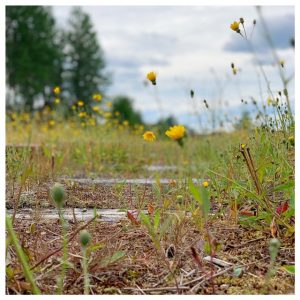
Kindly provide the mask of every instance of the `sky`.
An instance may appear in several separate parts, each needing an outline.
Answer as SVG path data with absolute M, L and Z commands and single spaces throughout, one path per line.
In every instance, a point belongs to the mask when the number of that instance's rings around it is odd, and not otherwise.
M 233 120 L 235 116 L 239 116 L 246 110 L 250 111 L 255 109 L 240 102 L 242 98 L 249 103 L 252 96 L 259 102 L 268 98 L 267 85 L 259 71 L 258 64 L 244 39 L 238 34 L 230 29 L 230 24 L 241 17 L 245 20 L 246 32 L 251 39 L 256 52 L 256 56 L 262 64 L 273 92 L 283 90 L 278 70 L 278 64 L 274 63 L 271 49 L 267 43 L 256 8 L 251 6 L 104 6 L 81 6 L 90 16 L 106 59 L 108 71 L 112 73 L 112 83 L 107 92 L 108 97 L 125 94 L 134 100 L 134 107 L 141 112 L 144 120 L 150 123 L 172 114 L 181 123 L 188 125 L 198 130 L 205 130 L 209 128 L 213 111 L 218 118 Z M 294 70 L 294 50 L 290 46 L 290 38 L 294 37 L 294 6 L 264 6 L 261 10 L 279 58 L 285 61 L 284 76 L 293 78 Z M 53 6 L 53 12 L 59 26 L 67 28 L 71 6 Z M 144 79 L 149 71 L 155 71 L 157 75 L 157 86 L 152 85 Z M 288 87 L 293 103 L 294 95 L 294 81 L 292 78 Z M 237 76 L 233 75 L 231 67 L 232 61 L 238 70 Z M 195 93 L 194 99 L 189 96 L 191 88 Z M 210 107 L 209 112 L 203 102 L 204 98 Z M 252 32 L 254 18 L 257 23 Z

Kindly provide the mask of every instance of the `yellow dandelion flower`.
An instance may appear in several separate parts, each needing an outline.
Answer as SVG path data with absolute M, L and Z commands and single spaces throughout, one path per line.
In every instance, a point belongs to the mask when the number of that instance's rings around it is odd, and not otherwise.
M 238 32 L 241 30 L 239 28 L 240 22 L 238 22 L 234 21 L 230 26 L 230 28 L 234 31 Z
M 147 79 L 152 82 L 153 85 L 156 85 L 156 80 L 157 74 L 154 72 L 152 71 L 147 74 Z
M 55 95 L 57 95 L 61 93 L 61 90 L 59 86 L 57 86 L 53 88 L 53 91 Z
M 80 100 L 78 100 L 77 105 L 80 107 L 84 106 L 84 101 Z
M 93 111 L 98 112 L 100 108 L 99 106 L 93 106 L 92 109 Z
M 268 97 L 267 102 L 268 107 L 269 106 L 273 104 L 273 99 L 270 97 Z
M 93 95 L 93 100 L 98 101 L 98 102 L 102 100 L 102 95 L 98 93 L 97 93 Z
M 110 118 L 112 114 L 110 113 L 112 112 L 105 112 L 104 114 L 104 118 Z
M 78 116 L 81 118 L 87 117 L 85 116 L 87 115 L 86 112 L 79 112 Z
M 124 120 L 123 124 L 124 126 L 128 126 L 129 124 L 128 120 Z
M 55 98 L 54 102 L 55 104 L 59 104 L 61 102 L 60 98 Z
M 178 140 L 182 138 L 184 135 L 185 131 L 185 127 L 182 125 L 176 125 L 174 126 L 169 128 L 165 133 L 168 137 L 174 140 Z
M 205 181 L 201 184 L 206 188 L 209 186 L 209 182 L 207 181 Z
M 144 140 L 150 142 L 154 141 L 156 138 L 155 134 L 151 131 L 146 131 L 143 135 Z
M 244 149 L 246 148 L 246 144 L 241 144 L 241 148 Z
M 55 125 L 55 121 L 53 120 L 49 120 L 48 124 L 51 126 L 54 126 Z

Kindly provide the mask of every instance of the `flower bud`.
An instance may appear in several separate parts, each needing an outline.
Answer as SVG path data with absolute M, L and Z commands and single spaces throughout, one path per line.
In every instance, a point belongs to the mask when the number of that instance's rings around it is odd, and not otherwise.
M 51 196 L 51 197 L 59 208 L 61 208 L 63 206 L 65 198 L 65 191 L 62 185 L 61 185 L 57 183 L 51 188 L 50 192 Z
M 80 242 L 83 247 L 86 247 L 90 241 L 91 240 L 91 236 L 89 232 L 86 230 L 82 230 L 80 233 Z

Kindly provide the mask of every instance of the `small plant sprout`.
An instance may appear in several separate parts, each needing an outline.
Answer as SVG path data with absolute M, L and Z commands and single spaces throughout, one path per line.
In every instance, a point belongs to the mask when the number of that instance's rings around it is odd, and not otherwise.
M 270 241 L 269 245 L 270 263 L 267 274 L 266 273 L 265 286 L 265 290 L 264 292 L 266 293 L 269 287 L 271 277 L 275 274 L 275 266 L 274 268 L 275 263 L 281 243 L 280 242 L 277 238 L 272 238 Z
M 89 232 L 86 230 L 82 230 L 80 233 L 80 242 L 82 247 L 83 259 L 83 263 L 84 281 L 84 294 L 87 295 L 89 294 L 89 277 L 88 270 L 87 251 L 87 247 L 91 240 L 91 236 Z

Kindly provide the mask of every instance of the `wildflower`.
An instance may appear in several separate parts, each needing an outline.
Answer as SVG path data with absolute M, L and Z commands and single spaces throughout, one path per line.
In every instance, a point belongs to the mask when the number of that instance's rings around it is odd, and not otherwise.
M 55 104 L 59 104 L 61 102 L 60 98 L 55 98 L 54 102 Z
M 156 138 L 155 134 L 151 131 L 146 131 L 143 135 L 144 140 L 150 142 L 154 141 Z
M 85 122 L 81 122 L 81 126 L 84 127 L 86 126 L 86 123 Z
M 152 82 L 153 85 L 156 85 L 156 80 L 157 74 L 154 72 L 152 71 L 147 74 L 147 79 Z
M 53 88 L 53 91 L 55 95 L 59 95 L 61 92 L 61 90 L 59 86 L 57 86 Z
M 99 106 L 95 106 L 91 108 L 93 109 L 92 110 L 96 112 L 98 112 L 100 108 Z
M 95 119 L 91 118 L 89 121 L 89 125 L 94 126 L 96 126 L 96 122 Z
M 78 116 L 81 118 L 87 117 L 85 116 L 87 115 L 86 112 L 79 112 Z
M 112 112 L 105 112 L 104 114 L 104 118 L 110 118 L 112 114 L 110 113 Z
M 128 120 L 124 120 L 123 124 L 124 126 L 128 126 L 129 124 Z
M 71 109 L 74 110 L 76 109 L 76 106 L 74 105 L 72 105 Z
M 290 136 L 288 139 L 291 145 L 294 146 L 295 145 L 295 141 L 294 136 Z
M 209 186 L 209 182 L 207 181 L 205 181 L 201 184 L 206 188 Z
M 107 107 L 112 107 L 112 102 L 110 101 L 109 100 L 106 104 Z
M 166 131 L 165 134 L 169 137 L 174 140 L 178 140 L 182 138 L 184 135 L 185 131 L 185 127 L 181 125 L 175 125 L 175 126 L 168 128 L 170 129 Z
M 118 111 L 116 111 L 115 114 L 115 116 L 120 116 L 120 112 Z
M 241 148 L 244 149 L 246 148 L 246 144 L 241 144 Z
M 102 95 L 98 93 L 93 95 L 93 100 L 98 101 L 98 102 L 102 100 Z
M 55 125 L 55 121 L 53 120 L 49 120 L 48 124 L 51 126 L 54 126 Z
M 268 106 L 272 105 L 273 103 L 273 99 L 270 97 L 268 97 L 267 102 Z
M 230 27 L 232 30 L 237 32 L 238 34 L 240 31 L 239 27 L 240 23 L 241 22 L 238 22 L 234 21 L 230 26 Z
M 80 107 L 84 106 L 84 101 L 80 100 L 78 100 L 77 105 Z

